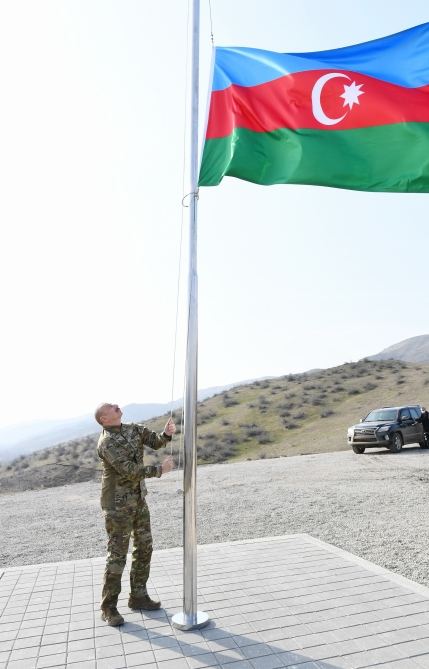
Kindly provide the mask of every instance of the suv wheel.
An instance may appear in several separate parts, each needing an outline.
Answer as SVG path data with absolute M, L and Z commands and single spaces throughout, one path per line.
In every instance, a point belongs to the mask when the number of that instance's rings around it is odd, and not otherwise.
M 399 432 L 395 432 L 393 436 L 392 444 L 390 448 L 391 452 L 398 453 L 402 450 L 403 442 L 401 434 Z
M 354 445 L 352 445 L 352 450 L 353 448 L 354 453 L 359 454 L 363 454 L 365 451 L 365 447 Z

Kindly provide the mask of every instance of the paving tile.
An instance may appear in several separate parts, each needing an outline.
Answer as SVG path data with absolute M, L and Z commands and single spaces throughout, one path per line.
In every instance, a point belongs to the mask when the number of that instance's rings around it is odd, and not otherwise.
M 50 667 L 56 667 L 57 665 L 61 665 L 65 663 L 66 657 L 66 652 L 55 654 L 56 655 L 39 656 L 37 663 L 37 669 L 42 669 Z
M 378 667 L 378 669 L 422 669 L 422 666 L 426 668 L 429 666 L 427 663 L 423 665 L 419 665 L 416 660 L 416 658 L 411 658 L 413 659 L 408 659 L 400 660 L 383 664 L 373 665 Z
M 187 658 L 188 663 L 191 669 L 198 669 L 206 667 L 218 667 L 219 665 L 216 656 L 212 653 L 208 653 L 204 654 L 200 654 L 192 656 Z
M 15 641 L 13 645 L 13 649 L 33 647 L 34 646 L 39 646 L 41 642 L 41 637 L 39 634 L 38 636 L 32 637 L 17 638 Z
M 137 641 L 137 640 L 135 641 L 124 642 L 123 646 L 126 654 L 134 654 L 139 652 L 143 653 L 145 652 L 152 651 L 152 646 L 150 642 L 146 640 Z
M 37 626 L 26 628 L 21 627 L 17 635 L 17 639 L 29 637 L 38 636 L 42 634 L 44 630 L 44 626 L 39 624 L 38 626 Z
M 164 661 L 169 660 L 181 659 L 183 657 L 182 650 L 178 644 L 177 647 L 160 649 L 154 649 L 154 654 L 156 662 L 160 663 Z
M 126 666 L 126 660 L 125 656 L 121 656 L 123 657 L 119 657 L 103 658 L 96 661 L 96 665 L 97 669 L 124 669 Z
M 4 641 L 8 641 L 13 640 L 18 636 L 19 629 L 13 629 L 11 630 L 7 630 L 3 632 L 0 632 L 0 643 L 1 645 Z
M 102 647 L 97 647 L 94 651 L 94 657 L 96 656 L 97 660 L 99 659 L 113 657 L 122 656 L 124 653 L 124 649 L 122 643 L 116 643 L 118 644 L 104 646 Z M 86 659 L 92 659 L 91 657 Z
M 14 661 L 9 661 L 7 665 L 7 669 L 36 669 L 36 658 L 25 658 L 27 659 L 23 659 Z
M 93 628 L 87 628 L 89 629 L 71 631 L 65 636 L 67 640 L 67 635 L 68 637 L 68 641 L 75 641 L 82 640 L 90 638 L 94 640 L 95 637 Z
M 153 652 L 150 651 L 146 652 L 140 652 L 131 654 L 127 653 L 127 667 L 137 667 L 144 666 L 148 664 L 151 664 L 155 662 L 155 658 Z
M 271 655 L 255 658 L 249 661 L 254 669 L 274 669 L 281 668 L 285 666 L 283 662 L 280 657 L 272 654 Z
M 179 643 L 175 637 L 167 637 L 159 636 L 151 639 L 150 642 L 153 650 L 155 651 L 168 648 L 176 651 L 180 650 Z
M 82 650 L 90 649 L 95 647 L 94 638 L 90 637 L 91 638 L 76 640 L 69 640 L 67 647 L 68 652 Z
M 55 655 L 61 653 L 65 653 L 67 649 L 67 645 L 64 641 L 63 643 L 49 644 L 44 645 L 40 646 L 40 650 L 39 655 L 42 656 Z
M 184 657 L 189 657 L 187 658 L 197 655 L 205 654 L 210 652 L 210 649 L 206 642 L 203 641 L 197 644 L 184 644 L 180 643 L 180 648 Z
M 171 660 L 167 660 L 163 662 L 158 663 L 154 665 L 158 669 L 189 669 L 189 665 L 186 659 L 173 659 Z M 145 669 L 147 669 L 152 665 L 145 665 Z
M 248 645 L 241 647 L 242 656 L 247 659 L 255 658 L 272 654 L 273 650 L 269 644 L 260 643 L 256 644 Z
M 80 661 L 76 663 L 67 663 L 67 669 L 96 669 L 96 663 L 95 659 L 90 661 Z
M 63 623 L 59 624 L 49 624 L 51 625 L 46 624 L 44 631 L 45 634 L 51 634 L 68 632 L 69 627 L 68 623 Z
M 89 649 L 72 650 L 67 652 L 67 663 L 82 662 L 86 661 L 95 660 L 96 655 L 95 648 L 87 648 Z M 121 651 L 122 653 L 122 646 Z
M 12 661 L 31 658 L 37 658 L 39 651 L 39 646 L 35 646 L 28 648 L 24 648 L 13 650 L 9 655 L 9 660 L 14 660 Z

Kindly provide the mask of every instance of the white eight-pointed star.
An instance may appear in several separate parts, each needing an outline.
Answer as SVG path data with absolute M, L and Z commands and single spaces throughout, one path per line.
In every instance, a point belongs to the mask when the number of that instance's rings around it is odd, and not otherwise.
M 351 110 L 354 104 L 359 104 L 359 98 L 360 94 L 361 96 L 365 92 L 360 90 L 363 84 L 357 85 L 354 80 L 351 85 L 344 85 L 344 93 L 340 97 L 344 98 L 344 102 L 343 106 L 348 105 L 350 110 Z

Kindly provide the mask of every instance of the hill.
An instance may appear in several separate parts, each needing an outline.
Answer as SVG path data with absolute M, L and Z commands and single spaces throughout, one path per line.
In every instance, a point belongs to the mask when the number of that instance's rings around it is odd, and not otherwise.
M 371 360 L 386 360 L 391 359 L 400 360 L 406 362 L 425 363 L 429 363 L 429 335 L 421 335 L 406 339 L 383 350 L 379 353 L 368 358 Z
M 359 362 L 346 364 L 326 370 L 255 381 L 220 393 L 198 403 L 198 462 L 202 464 L 347 450 L 346 439 L 347 427 L 356 422 L 372 408 L 402 403 L 429 404 L 429 366 L 390 360 L 373 361 L 365 359 Z M 4 492 L 60 485 L 97 478 L 100 468 L 96 452 L 97 433 L 25 456 L 0 467 L 0 491 Z M 171 448 L 176 461 L 181 465 L 180 443 L 180 428 Z M 165 415 L 147 422 L 152 429 L 161 430 L 167 419 Z M 146 459 L 148 463 L 158 462 L 165 453 L 149 452 Z M 176 411 L 175 421 L 180 427 L 181 415 Z
M 92 414 L 82 416 L 58 420 L 35 421 L 0 427 L 0 461 L 9 461 L 20 455 L 24 455 L 71 440 L 77 439 L 93 434 L 98 430 L 98 426 Z M 124 417 L 124 422 L 144 421 L 170 410 L 171 406 L 176 408 L 181 406 L 182 400 L 176 400 L 172 403 L 138 404 L 129 404 L 123 407 Z M 202 400 L 237 384 L 230 384 L 225 386 L 208 388 L 199 390 L 198 397 Z

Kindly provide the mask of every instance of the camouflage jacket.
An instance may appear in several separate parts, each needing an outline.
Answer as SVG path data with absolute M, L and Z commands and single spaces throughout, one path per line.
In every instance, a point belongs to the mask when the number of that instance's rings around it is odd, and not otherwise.
M 117 510 L 126 505 L 130 497 L 145 496 L 147 492 L 144 478 L 161 477 L 161 465 L 144 465 L 144 445 L 156 450 L 166 445 L 172 438 L 163 433 L 158 434 L 141 425 L 132 423 L 130 424 L 123 424 L 119 427 L 104 427 L 98 441 L 97 452 L 103 466 L 101 498 L 101 505 L 104 510 Z

